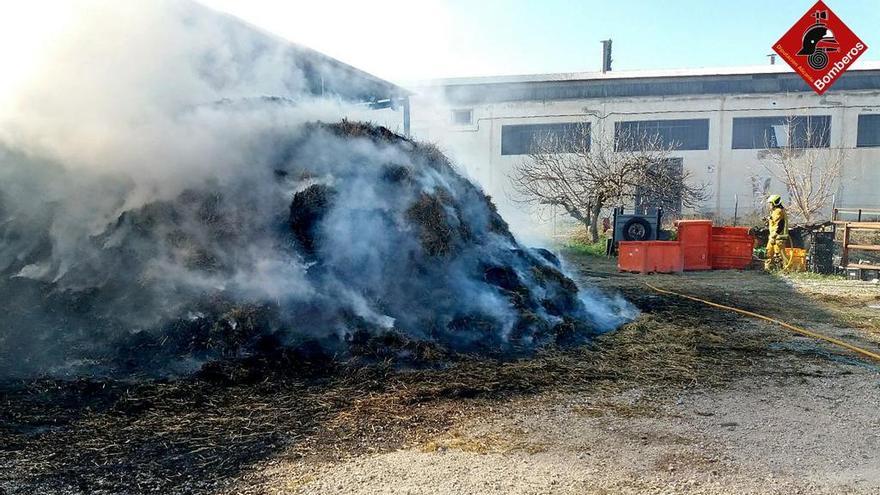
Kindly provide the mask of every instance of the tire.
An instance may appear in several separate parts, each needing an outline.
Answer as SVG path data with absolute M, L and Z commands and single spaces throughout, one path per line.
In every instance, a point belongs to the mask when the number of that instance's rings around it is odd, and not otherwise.
M 650 224 L 645 218 L 635 217 L 628 220 L 623 226 L 623 238 L 627 241 L 644 241 L 652 239 L 653 230 Z

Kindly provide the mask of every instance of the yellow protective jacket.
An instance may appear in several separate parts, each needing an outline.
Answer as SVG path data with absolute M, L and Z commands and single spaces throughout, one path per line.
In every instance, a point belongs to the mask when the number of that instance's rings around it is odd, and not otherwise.
M 769 218 L 769 231 L 771 240 L 783 240 L 788 238 L 787 214 L 782 206 L 772 208 Z

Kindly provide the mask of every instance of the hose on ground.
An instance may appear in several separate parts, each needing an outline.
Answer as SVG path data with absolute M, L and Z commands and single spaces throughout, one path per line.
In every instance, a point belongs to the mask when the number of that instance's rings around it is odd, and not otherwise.
M 660 293 L 680 297 L 698 302 L 714 307 L 736 312 L 745 315 L 763 320 L 783 327 L 795 333 L 808 337 L 824 341 L 866 357 L 880 362 L 880 354 L 856 346 L 843 341 L 836 338 L 821 334 L 789 324 L 780 320 L 749 311 L 716 303 L 703 299 L 659 288 L 652 285 L 646 282 L 647 286 L 653 290 Z

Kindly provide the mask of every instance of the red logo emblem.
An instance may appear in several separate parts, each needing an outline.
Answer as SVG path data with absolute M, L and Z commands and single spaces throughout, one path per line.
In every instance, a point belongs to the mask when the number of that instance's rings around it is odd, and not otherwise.
M 823 2 L 819 0 L 772 48 L 820 95 L 824 93 L 868 48 Z

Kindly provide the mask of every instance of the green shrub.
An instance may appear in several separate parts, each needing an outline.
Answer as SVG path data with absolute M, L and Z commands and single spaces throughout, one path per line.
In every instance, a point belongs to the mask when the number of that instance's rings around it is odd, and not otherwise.
M 606 253 L 606 245 L 607 241 L 605 237 L 601 237 L 598 241 L 594 243 L 585 242 L 585 241 L 577 239 L 570 239 L 563 245 L 566 249 L 579 254 L 600 257 L 604 257 Z

